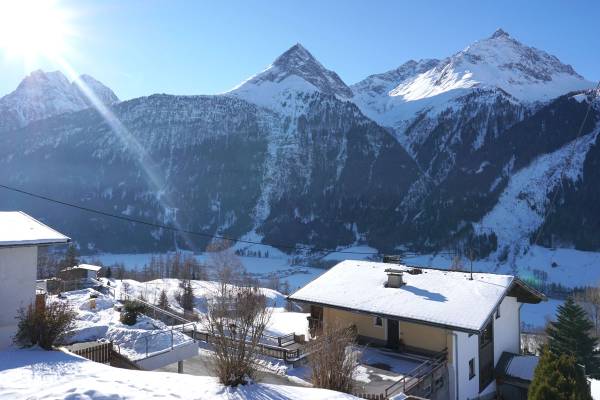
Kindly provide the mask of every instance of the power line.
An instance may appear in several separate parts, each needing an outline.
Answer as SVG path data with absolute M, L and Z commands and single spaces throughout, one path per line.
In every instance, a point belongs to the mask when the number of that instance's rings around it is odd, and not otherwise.
M 60 200 L 21 189 L 2 184 L 0 184 L 0 188 L 46 201 L 88 212 L 124 221 L 167 230 L 175 232 L 203 237 L 213 239 L 217 239 L 240 243 L 255 245 L 266 245 L 274 247 L 295 250 L 301 250 L 342 254 L 365 255 L 375 255 L 380 254 L 377 252 L 367 252 L 336 250 L 314 247 L 299 246 L 280 243 L 265 243 L 256 241 L 233 238 L 222 235 L 218 235 L 190 230 L 182 229 L 176 227 L 116 214 L 72 203 Z M 420 254 L 409 252 L 404 252 L 405 255 L 418 255 Z

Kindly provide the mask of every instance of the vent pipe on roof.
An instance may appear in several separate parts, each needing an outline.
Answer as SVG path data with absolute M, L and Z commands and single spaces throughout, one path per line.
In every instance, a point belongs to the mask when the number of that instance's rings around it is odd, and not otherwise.
M 387 278 L 388 276 L 386 287 L 391 288 L 398 288 L 402 287 L 405 283 L 403 280 L 403 270 L 393 269 L 389 268 L 391 269 L 386 269 L 385 271 L 387 274 Z

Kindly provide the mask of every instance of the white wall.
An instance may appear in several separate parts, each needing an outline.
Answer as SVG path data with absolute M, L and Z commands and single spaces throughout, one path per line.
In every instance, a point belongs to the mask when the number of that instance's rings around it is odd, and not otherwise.
M 467 333 L 459 332 L 453 332 L 457 335 L 453 342 L 453 351 L 457 350 L 453 355 L 453 361 L 449 368 L 449 374 L 451 393 L 451 399 L 465 400 L 479 396 L 479 382 L 478 347 L 478 335 L 473 335 L 469 336 Z M 475 376 L 469 380 L 469 359 L 474 359 L 475 365 Z M 458 395 L 454 392 L 456 377 L 456 368 L 458 368 Z
M 496 365 L 503 351 L 506 351 L 516 353 L 520 353 L 519 320 L 519 304 L 516 297 L 505 297 L 500 306 L 500 318 L 496 319 L 494 318 L 494 364 Z
M 12 344 L 12 338 L 16 332 L 17 322 L 15 318 L 17 311 L 20 307 L 25 307 L 32 302 L 35 298 L 37 266 L 37 247 L 33 246 L 29 247 L 0 248 L 0 350 Z
M 455 344 L 458 352 L 457 358 L 449 368 L 450 384 L 451 391 L 455 387 L 454 382 L 456 378 L 456 368 L 458 365 L 458 377 L 459 386 L 458 398 L 455 393 L 451 393 L 451 399 L 465 400 L 479 396 L 479 358 L 478 360 L 479 339 L 477 335 L 470 336 L 466 333 L 459 332 L 455 332 L 457 336 Z M 496 320 L 494 314 L 494 364 L 497 363 L 503 351 L 519 353 L 520 349 L 519 326 L 519 304 L 515 297 L 506 297 L 500 305 L 500 317 Z M 475 376 L 469 380 L 469 360 L 473 358 L 475 361 Z M 491 391 L 495 390 L 495 382 L 493 381 L 481 394 L 489 393 Z
M 183 360 L 194 357 L 198 355 L 198 343 L 191 340 L 178 346 L 177 346 L 172 350 L 141 360 L 135 362 L 139 367 L 145 370 L 155 370 L 177 362 Z

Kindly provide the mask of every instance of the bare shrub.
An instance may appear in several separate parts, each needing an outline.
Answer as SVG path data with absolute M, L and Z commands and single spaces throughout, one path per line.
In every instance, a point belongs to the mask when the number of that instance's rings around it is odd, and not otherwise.
M 44 349 L 49 350 L 56 344 L 68 337 L 68 332 L 73 329 L 76 316 L 75 312 L 71 309 L 67 303 L 55 301 L 42 306 L 35 307 L 32 303 L 26 308 L 19 309 L 17 317 L 18 321 L 18 329 L 13 341 L 20 346 L 26 347 L 38 345 Z
M 353 346 L 356 342 L 356 331 L 354 327 L 348 327 L 326 326 L 322 334 L 315 341 L 313 350 L 309 357 L 309 361 L 312 371 L 311 380 L 315 387 L 323 388 L 342 392 L 351 393 L 353 388 L 353 377 L 358 364 L 356 352 L 353 350 Z
M 269 321 L 271 315 L 270 310 L 267 306 L 267 299 L 255 283 L 249 281 L 245 284 L 235 285 L 221 280 L 212 299 L 208 304 L 207 311 L 204 317 L 206 326 L 212 337 L 214 352 L 213 366 L 215 374 L 223 385 L 234 386 L 246 383 L 246 379 L 251 379 L 255 376 L 260 339 Z

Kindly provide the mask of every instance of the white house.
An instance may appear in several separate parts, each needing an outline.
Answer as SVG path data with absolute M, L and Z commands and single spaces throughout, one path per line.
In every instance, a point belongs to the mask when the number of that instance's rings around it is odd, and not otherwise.
M 0 349 L 9 346 L 16 331 L 17 322 L 15 317 L 19 308 L 27 306 L 35 299 L 37 266 L 38 247 L 42 246 L 70 242 L 69 238 L 38 221 L 23 212 L 0 212 Z
M 539 303 L 545 297 L 513 276 L 484 273 L 467 273 L 373 262 L 348 260 L 338 264 L 290 296 L 290 300 L 311 305 L 311 315 L 309 319 L 312 333 L 317 336 L 320 330 L 329 325 L 355 325 L 360 340 L 374 345 L 382 345 L 401 353 L 432 357 L 430 362 L 418 371 L 423 375 L 407 381 L 407 393 L 439 399 L 471 399 L 495 392 L 494 368 L 503 352 L 520 353 L 520 308 L 523 303 Z M 405 388 L 400 384 L 394 391 Z

